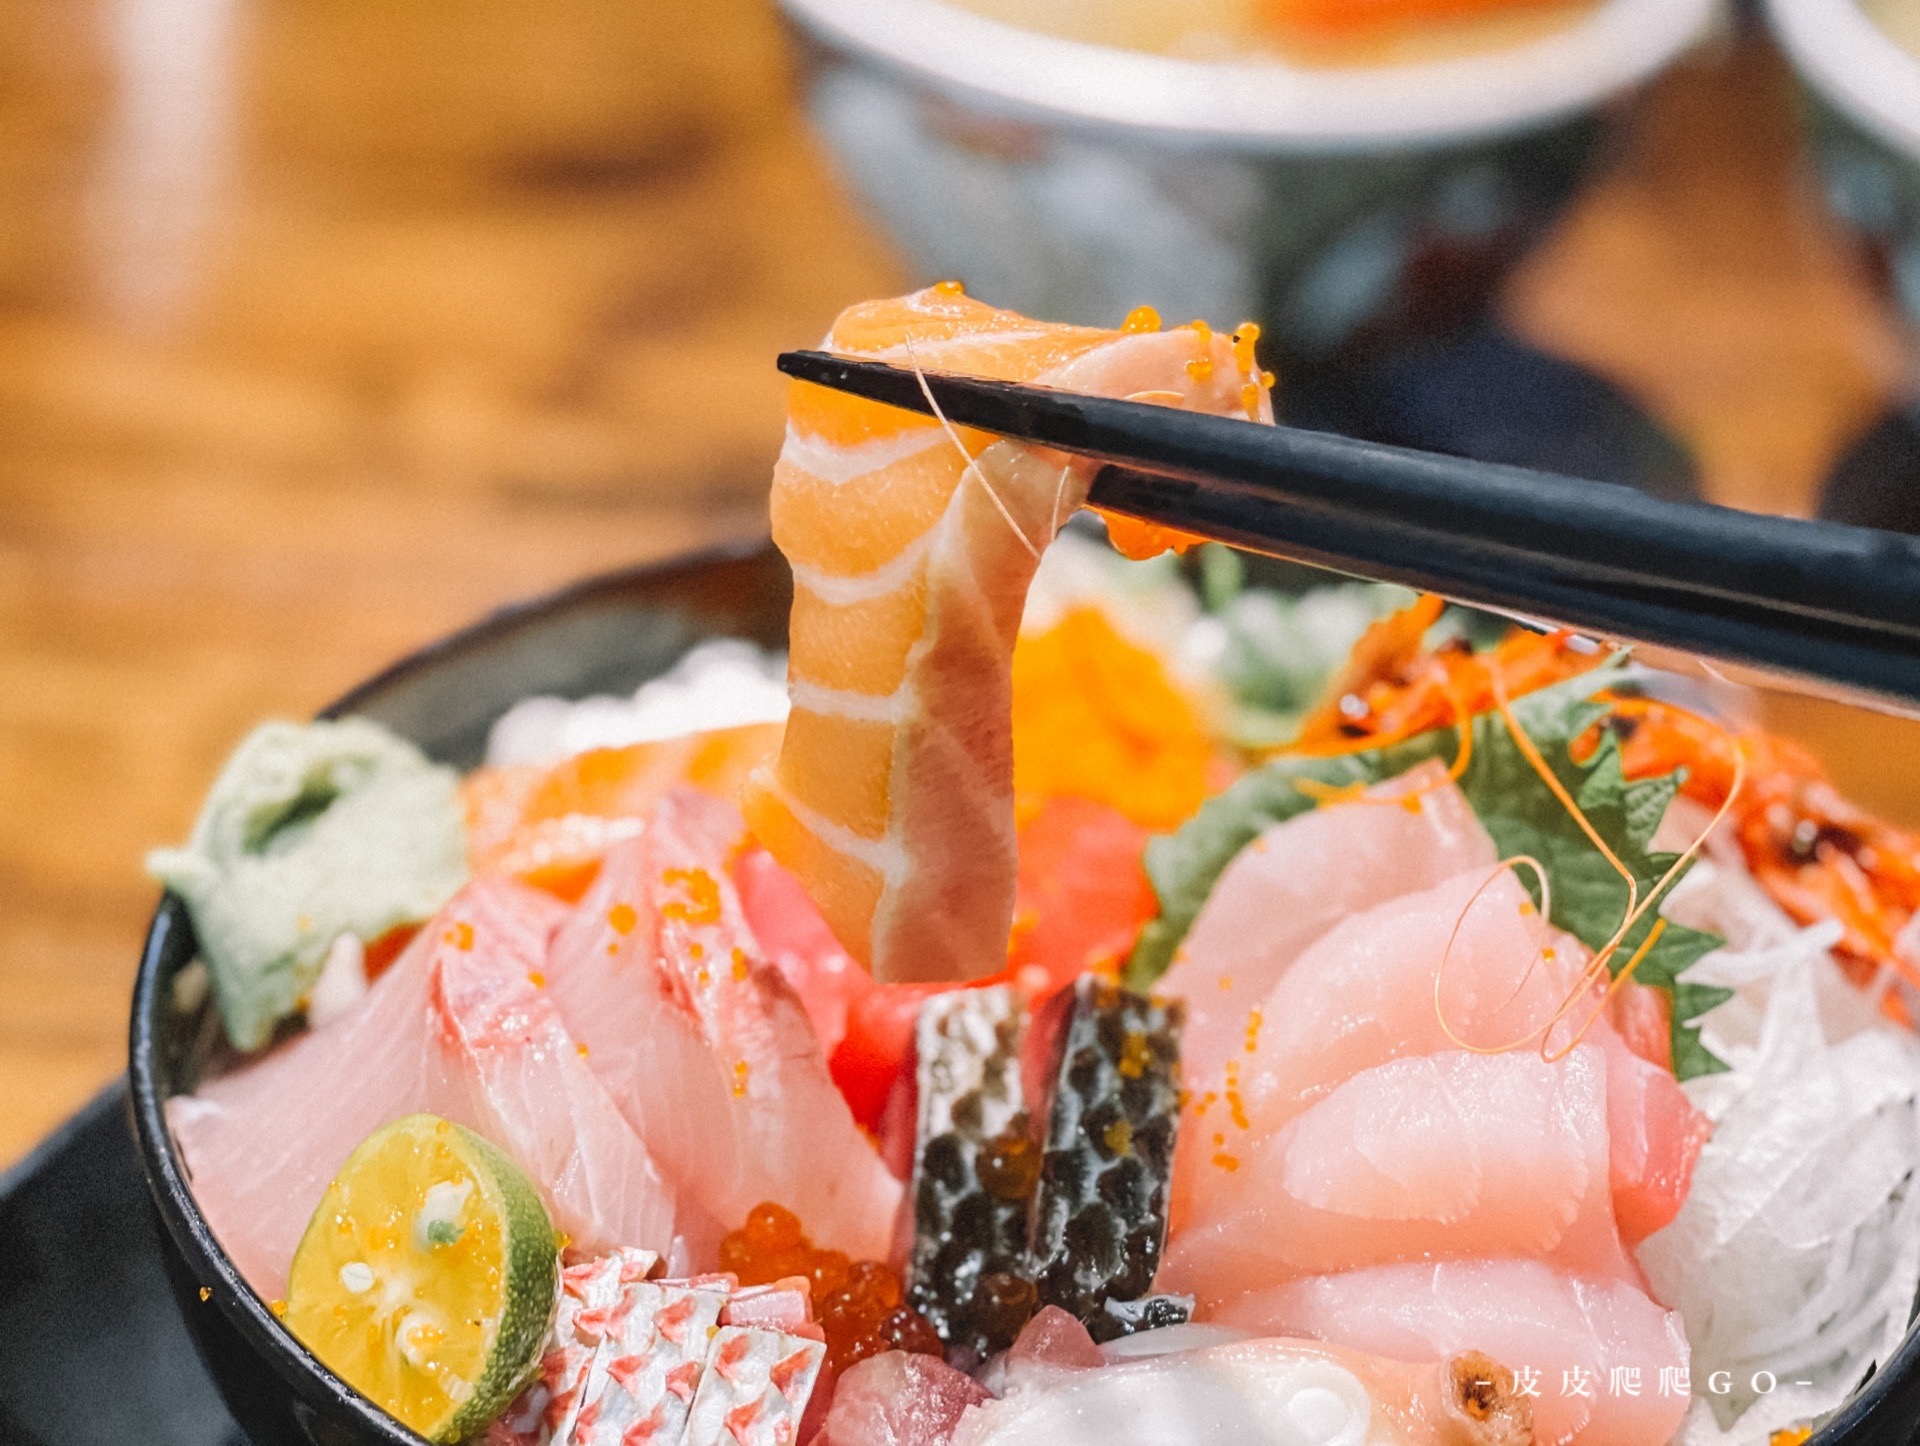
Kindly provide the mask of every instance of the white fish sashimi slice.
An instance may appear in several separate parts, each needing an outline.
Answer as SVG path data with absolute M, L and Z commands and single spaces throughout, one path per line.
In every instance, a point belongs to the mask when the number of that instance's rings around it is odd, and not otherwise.
M 301 1035 L 238 1071 L 204 1082 L 193 1095 L 168 1099 L 165 1116 L 200 1208 L 215 1236 L 244 1278 L 264 1300 L 284 1298 L 293 1252 L 323 1191 L 356 1146 L 381 1125 L 409 1113 L 437 1109 L 439 1098 L 437 1052 L 426 1049 L 429 1000 L 428 946 L 424 931 L 349 1013 L 317 1032 Z
M 1664 1446 L 1686 1414 L 1687 1343 L 1677 1315 L 1665 1310 L 1629 1282 L 1587 1280 L 1533 1260 L 1481 1259 L 1437 1263 L 1409 1263 L 1305 1279 L 1243 1297 L 1214 1313 L 1213 1319 L 1249 1329 L 1303 1335 L 1403 1361 L 1440 1361 L 1465 1351 L 1481 1351 L 1511 1368 L 1532 1396 L 1536 1440 L 1543 1446 Z
M 1264 1139 L 1353 1074 L 1398 1058 L 1440 1052 L 1466 1043 L 1483 1048 L 1519 1039 L 1550 1018 L 1585 959 L 1579 945 L 1547 928 L 1517 877 L 1509 869 L 1476 867 L 1423 891 L 1408 893 L 1340 920 L 1299 953 L 1243 1028 L 1242 1050 L 1225 1062 L 1219 1087 L 1193 1089 L 1178 1136 L 1171 1220 L 1176 1233 L 1190 1220 L 1212 1214 L 1206 1200 L 1229 1183 L 1233 1165 L 1246 1141 Z
M 736 810 L 704 794 L 679 789 L 660 801 L 643 835 L 610 851 L 598 880 L 552 944 L 548 985 L 570 1029 L 588 1046 L 589 1063 L 683 1194 L 720 1228 L 736 1227 L 756 1204 L 770 1200 L 794 1210 L 818 1243 L 861 1256 L 884 1259 L 902 1189 L 858 1127 L 830 1075 L 804 1007 L 776 968 L 760 958 L 727 869 L 746 829 Z
M 1237 1144 L 1238 1167 L 1216 1180 L 1201 1215 L 1186 1225 L 1169 1248 L 1160 1286 L 1197 1297 L 1204 1308 L 1285 1279 L 1411 1259 L 1512 1255 L 1549 1257 L 1591 1274 L 1637 1280 L 1615 1229 L 1609 1185 L 1605 1052 L 1589 1043 L 1551 1064 L 1535 1053 L 1483 1055 L 1459 1051 L 1394 1060 L 1355 1075 L 1281 1129 Z
M 445 1111 L 508 1153 L 540 1187 L 558 1228 L 585 1250 L 637 1248 L 664 1255 L 673 1240 L 675 1217 L 673 1195 L 642 1142 L 617 1107 L 567 1031 L 541 980 L 556 914 L 533 892 L 501 882 L 475 884 L 452 915 L 453 922 L 433 944 L 433 1004 L 444 1045 L 457 1066 L 448 1070 L 448 1087 L 465 1095 Z
M 1392 1059 L 1461 1047 L 1494 1048 L 1519 1042 L 1547 1023 L 1586 961 L 1578 943 L 1547 927 L 1518 878 L 1509 869 L 1474 868 L 1341 921 L 1309 946 L 1269 993 L 1238 1072 L 1240 1094 L 1256 1129 L 1275 1127 L 1355 1073 Z
M 1428 889 L 1462 872 L 1491 869 L 1498 857 L 1494 844 L 1441 763 L 1431 762 L 1367 791 L 1363 799 L 1326 805 L 1269 828 L 1237 855 L 1216 883 L 1157 992 L 1185 1000 L 1189 1010 L 1182 1042 L 1183 1075 L 1190 1090 L 1218 1090 L 1223 1065 L 1242 1049 L 1252 1012 L 1304 949 L 1338 921 L 1407 893 Z
M 954 1433 L 953 1446 L 1291 1446 L 1524 1446 L 1532 1440 L 1527 1402 L 1512 1392 L 1510 1376 L 1497 1363 L 1475 1353 L 1427 1366 L 1381 1359 L 1317 1342 L 1268 1338 L 1178 1352 L 1093 1369 L 1057 1372 L 1039 1389 L 1020 1390 L 968 1409 Z
M 672 1230 L 671 1201 L 644 1148 L 593 1077 L 551 1008 L 527 978 L 543 966 L 547 941 L 567 910 L 548 896 L 502 879 L 479 879 L 465 886 L 347 1016 L 167 1105 L 167 1116 L 203 1214 L 244 1277 L 267 1300 L 284 1296 L 292 1254 L 326 1186 L 359 1142 L 389 1121 L 417 1111 L 443 1115 L 495 1142 L 530 1174 L 561 1226 L 583 1240 L 664 1249 Z

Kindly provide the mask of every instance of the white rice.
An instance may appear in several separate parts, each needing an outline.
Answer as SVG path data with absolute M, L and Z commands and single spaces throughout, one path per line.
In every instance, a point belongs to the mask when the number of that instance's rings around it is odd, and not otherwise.
M 597 695 L 575 701 L 549 696 L 523 698 L 497 720 L 490 731 L 486 757 L 488 765 L 551 764 L 589 750 L 663 740 L 717 728 L 784 721 L 788 712 L 785 656 L 737 639 L 718 639 L 695 646 L 666 673 L 641 685 L 629 698 Z

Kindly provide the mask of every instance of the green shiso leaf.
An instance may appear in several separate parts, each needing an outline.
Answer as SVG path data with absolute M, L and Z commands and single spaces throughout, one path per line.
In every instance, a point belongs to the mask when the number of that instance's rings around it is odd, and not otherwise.
M 1126 981 L 1137 990 L 1147 988 L 1163 974 L 1218 878 L 1235 856 L 1267 828 L 1310 810 L 1316 803 L 1297 783 L 1369 785 L 1398 775 L 1430 759 L 1453 759 L 1459 746 L 1457 729 L 1443 727 L 1387 747 L 1333 758 L 1281 758 L 1249 774 L 1211 800 L 1182 829 L 1149 842 L 1144 863 L 1161 905 L 1161 915 L 1144 929 L 1127 964 Z M 1474 718 L 1472 754 L 1459 785 L 1503 858 L 1526 854 L 1540 861 L 1550 878 L 1550 921 L 1596 951 L 1610 940 L 1628 909 L 1629 888 L 1528 761 L 1497 712 Z M 1629 783 L 1622 774 L 1617 737 L 1602 729 L 1598 748 L 1584 764 L 1573 761 L 1571 744 L 1610 710 L 1593 695 L 1623 680 L 1626 655 L 1618 655 L 1595 670 L 1514 700 L 1511 711 L 1544 760 L 1602 838 L 1636 880 L 1642 900 L 1675 862 L 1675 855 L 1650 851 L 1652 835 L 1682 780 L 1678 773 Z M 1728 990 L 1678 983 L 1680 973 L 1724 941 L 1669 921 L 1634 973 L 1637 981 L 1669 991 L 1674 1069 L 1681 1080 L 1726 1068 L 1698 1039 L 1699 1016 L 1730 996 Z M 1612 957 L 1616 972 L 1634 956 L 1658 921 L 1657 907 L 1644 914 Z M 1538 899 L 1537 881 L 1523 869 L 1518 874 Z

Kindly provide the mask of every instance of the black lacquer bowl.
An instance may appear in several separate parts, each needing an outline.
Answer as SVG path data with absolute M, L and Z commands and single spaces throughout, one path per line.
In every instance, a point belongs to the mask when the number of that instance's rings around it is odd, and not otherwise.
M 769 547 L 757 541 L 581 583 L 547 598 L 502 612 L 413 655 L 354 690 L 326 711 L 368 716 L 411 738 L 436 760 L 464 768 L 480 762 L 491 722 L 520 697 L 542 692 L 567 696 L 629 692 L 703 639 L 731 636 L 783 648 L 791 589 L 786 569 Z M 205 1005 L 184 1014 L 174 1008 L 172 980 L 196 953 L 191 924 L 182 904 L 170 894 L 161 901 L 145 943 L 133 998 L 130 1049 L 131 1111 L 140 1154 L 158 1213 L 168 1278 L 190 1334 L 235 1419 L 260 1446 L 315 1442 L 315 1446 L 421 1446 L 414 1435 L 327 1371 L 290 1334 L 240 1276 L 197 1208 L 185 1170 L 165 1127 L 162 1105 L 168 1097 L 194 1088 L 214 1037 Z
M 782 647 L 791 583 L 772 549 L 755 542 L 585 582 L 547 598 L 503 612 L 410 657 L 350 693 L 327 711 L 368 715 L 416 741 L 433 758 L 464 768 L 479 762 L 490 723 L 518 698 L 538 692 L 571 696 L 626 691 L 667 669 L 691 644 L 728 635 Z M 318 1446 L 422 1446 L 416 1437 L 332 1375 L 300 1346 L 245 1283 L 203 1220 L 163 1121 L 163 1100 L 194 1087 L 214 1037 L 204 1005 L 184 1014 L 174 1008 L 172 978 L 195 954 L 191 925 L 182 904 L 168 895 L 157 911 L 145 944 L 131 1009 L 130 1108 L 140 1156 L 157 1210 L 166 1273 L 189 1333 L 233 1416 L 259 1446 L 306 1442 Z M 1920 1333 L 1910 1333 L 1898 1353 L 1814 1439 L 1814 1446 L 1901 1446 L 1920 1439 Z

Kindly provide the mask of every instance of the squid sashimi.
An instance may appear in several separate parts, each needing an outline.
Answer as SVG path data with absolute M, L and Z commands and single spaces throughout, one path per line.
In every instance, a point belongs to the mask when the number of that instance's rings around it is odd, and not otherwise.
M 1163 1288 L 1195 1295 L 1203 1307 L 1293 1277 L 1405 1260 L 1500 1255 L 1542 1256 L 1587 1274 L 1638 1279 L 1618 1240 L 1610 1194 L 1606 1097 L 1607 1054 L 1599 1045 L 1583 1044 L 1553 1064 L 1531 1051 L 1487 1056 L 1461 1051 L 1393 1060 L 1352 1076 L 1274 1134 L 1250 1138 L 1239 1147 L 1238 1158 L 1170 1249 L 1158 1280 Z
M 1688 1346 L 1677 1314 L 1664 1309 L 1629 1282 L 1584 1280 L 1538 1261 L 1490 1259 L 1429 1264 L 1403 1264 L 1297 1281 L 1243 1297 L 1213 1314 L 1213 1319 L 1259 1331 L 1304 1335 L 1390 1358 L 1411 1361 L 1443 1359 L 1465 1349 L 1482 1351 L 1507 1365 L 1533 1393 L 1534 1430 L 1540 1446 L 1664 1446 L 1687 1411 Z
M 1458 1353 L 1443 1363 L 1416 1365 L 1304 1340 L 1261 1339 L 1164 1354 L 1088 1370 L 1056 1372 L 1049 1384 L 975 1406 L 960 1419 L 953 1446 L 1205 1446 L 1225 1442 L 1270 1446 L 1525 1446 L 1533 1439 L 1529 1401 L 1515 1393 L 1512 1372 L 1480 1352 Z
M 325 1187 L 355 1147 L 379 1126 L 409 1113 L 434 1112 L 486 1135 L 537 1180 L 557 1225 L 587 1248 L 629 1244 L 664 1251 L 676 1224 L 672 1198 L 644 1145 L 588 1068 L 548 1000 L 533 984 L 545 964 L 548 940 L 566 908 L 546 895 L 502 879 L 470 882 L 438 915 L 349 1015 L 292 1041 L 245 1071 L 207 1082 L 196 1095 L 169 1100 L 167 1118 L 203 1210 L 226 1251 L 258 1294 L 283 1297 L 293 1252 Z
M 706 1216 L 706 1229 L 737 1226 L 760 1201 L 777 1201 L 797 1213 L 818 1243 L 869 1258 L 884 1258 L 901 1191 L 833 1085 L 805 1009 L 778 970 L 760 957 L 727 868 L 745 834 L 738 812 L 710 795 L 680 788 L 657 804 L 641 836 L 615 846 L 572 918 L 554 938 L 549 958 L 549 989 L 567 1023 L 587 1047 L 589 1063 L 683 1194 Z
M 1370 789 L 1364 799 L 1324 805 L 1268 829 L 1236 857 L 1219 879 L 1157 991 L 1188 1002 L 1188 1021 L 1182 1044 L 1183 1075 L 1189 1090 L 1219 1090 L 1224 1064 L 1242 1050 L 1252 1014 L 1302 950 L 1338 921 L 1407 893 L 1431 888 L 1462 872 L 1492 869 L 1498 852 L 1462 793 L 1436 761 Z
M 1011 733 L 1011 658 L 1023 602 L 1043 548 L 1083 499 L 1090 472 L 1084 463 L 796 382 L 772 494 L 772 534 L 793 568 L 796 589 L 790 628 L 790 713 L 778 761 L 751 778 L 742 802 L 757 839 L 799 876 L 844 945 L 882 980 L 978 978 L 1005 966 L 1016 879 Z M 1111 331 L 1040 323 L 981 304 L 945 286 L 851 308 L 837 319 L 824 345 L 843 354 L 1112 396 L 1143 396 L 1196 411 L 1271 419 L 1265 386 L 1250 345 L 1195 328 Z

